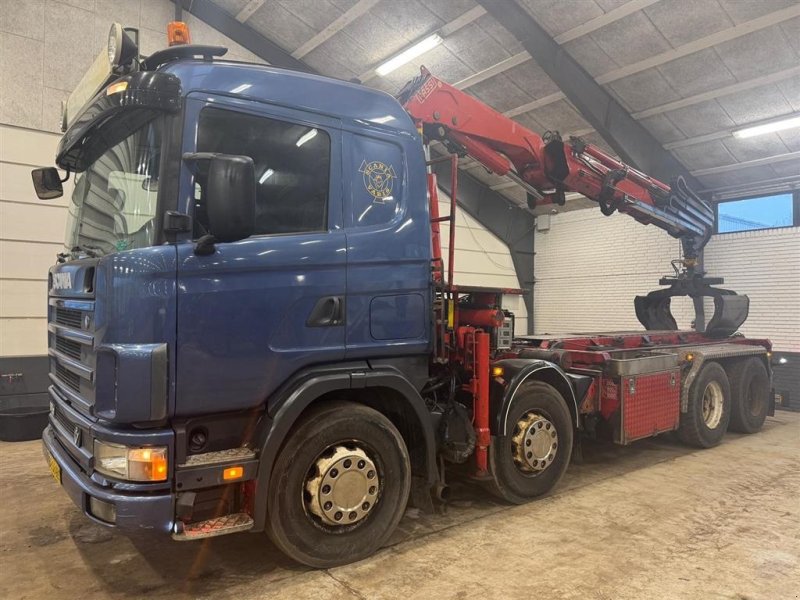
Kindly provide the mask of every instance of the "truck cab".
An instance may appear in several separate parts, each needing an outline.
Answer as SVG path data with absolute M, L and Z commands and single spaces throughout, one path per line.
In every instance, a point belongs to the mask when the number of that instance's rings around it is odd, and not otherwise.
M 251 483 L 250 502 L 260 500 L 255 480 L 266 475 L 256 459 L 280 411 L 302 411 L 303 390 L 321 385 L 329 391 L 367 385 L 367 380 L 382 375 L 384 389 L 416 397 L 426 379 L 431 337 L 431 251 L 425 178 L 413 175 L 425 171 L 420 133 L 395 98 L 359 85 L 286 70 L 208 59 L 212 49 L 180 50 L 150 59 L 149 68 L 118 78 L 84 107 L 67 129 L 55 162 L 76 174 L 64 254 L 49 274 L 49 335 L 51 418 L 43 442 L 62 486 L 90 518 L 120 527 L 180 533 L 180 518 L 202 520 L 203 510 L 237 487 L 237 497 L 225 501 L 243 511 L 242 480 Z M 428 478 L 425 456 L 418 461 L 422 478 Z M 226 468 L 240 474 L 227 486 Z

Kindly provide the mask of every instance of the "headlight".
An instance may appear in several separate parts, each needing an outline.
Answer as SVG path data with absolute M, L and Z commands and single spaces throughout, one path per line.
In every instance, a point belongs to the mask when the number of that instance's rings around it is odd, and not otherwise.
M 121 25 L 117 23 L 113 23 L 110 30 L 107 43 L 107 51 L 109 62 L 113 67 L 117 65 L 120 59 L 120 54 L 123 31 Z
M 164 481 L 167 477 L 167 448 L 162 446 L 138 448 L 94 440 L 95 470 L 105 475 L 131 481 Z

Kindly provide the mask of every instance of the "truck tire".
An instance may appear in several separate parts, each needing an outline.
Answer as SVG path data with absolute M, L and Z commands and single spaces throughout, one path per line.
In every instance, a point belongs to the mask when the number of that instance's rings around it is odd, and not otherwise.
M 758 358 L 752 357 L 735 364 L 730 374 L 731 395 L 732 403 L 729 430 L 742 433 L 754 433 L 760 430 L 766 418 L 769 407 L 769 376 L 763 361 Z
M 721 440 L 728 426 L 731 413 L 731 396 L 729 380 L 725 371 L 719 363 L 709 362 L 704 365 L 696 379 L 692 384 L 688 394 L 688 405 L 687 412 L 681 415 L 678 433 L 679 439 L 685 444 L 701 448 L 707 448 L 717 445 Z
M 559 482 L 566 470 L 571 456 L 574 430 L 572 418 L 564 400 L 555 388 L 543 382 L 534 381 L 522 385 L 514 397 L 507 418 L 508 435 L 494 437 L 489 452 L 489 465 L 492 477 L 489 488 L 494 494 L 511 503 L 521 504 L 548 492 Z
M 382 414 L 368 407 L 351 402 L 335 401 L 315 406 L 288 435 L 273 468 L 269 484 L 267 532 L 277 547 L 292 559 L 315 568 L 327 568 L 353 562 L 369 556 L 385 543 L 396 527 L 404 512 L 409 495 L 411 478 L 409 456 L 403 439 L 393 424 Z

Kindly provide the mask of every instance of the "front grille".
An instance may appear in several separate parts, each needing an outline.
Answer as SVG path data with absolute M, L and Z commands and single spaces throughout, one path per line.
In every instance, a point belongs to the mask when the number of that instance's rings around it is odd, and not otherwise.
M 83 414 L 90 414 L 95 399 L 94 380 L 95 355 L 94 320 L 95 300 L 50 298 L 48 347 L 51 360 L 50 373 L 58 380 L 57 384 L 67 395 L 76 396 L 73 407 Z
M 79 310 L 57 307 L 55 313 L 55 319 L 56 323 L 63 325 L 80 329 L 81 327 L 81 318 L 82 314 Z
M 55 367 L 56 376 L 68 386 L 78 393 L 80 390 L 80 376 L 70 371 L 59 363 Z
M 56 350 L 66 355 L 79 360 L 81 359 L 81 344 L 72 340 L 67 339 L 60 336 L 56 336 L 55 343 Z
M 74 426 L 57 406 L 54 412 L 55 418 L 66 431 L 71 432 Z

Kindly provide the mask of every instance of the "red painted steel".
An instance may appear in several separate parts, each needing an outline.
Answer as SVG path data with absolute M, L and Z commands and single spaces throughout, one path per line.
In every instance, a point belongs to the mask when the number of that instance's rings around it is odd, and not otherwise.
M 514 175 L 536 190 L 543 196 L 537 203 L 547 204 L 559 200 L 561 196 L 556 190 L 578 192 L 600 203 L 605 211 L 617 209 L 645 224 L 653 223 L 675 236 L 704 236 L 708 233 L 707 224 L 698 221 L 688 208 L 683 215 L 663 210 L 670 197 L 671 187 L 621 162 L 596 147 L 576 139 L 564 142 L 555 134 L 545 134 L 544 138 L 464 92 L 434 77 L 423 66 L 421 76 L 422 80 L 403 101 L 406 110 L 430 138 L 445 139 L 498 175 Z M 684 252 L 694 252 L 698 249 L 688 245 Z
M 440 283 L 443 275 L 441 267 L 442 267 L 441 239 L 439 206 L 438 199 L 438 191 L 437 176 L 433 173 L 428 173 L 429 207 L 431 219 L 432 252 L 434 267 L 434 281 Z
M 490 430 L 489 401 L 489 391 L 490 369 L 489 355 L 490 337 L 488 333 L 478 330 L 475 334 L 475 369 L 473 373 L 474 421 L 474 426 L 476 434 L 476 475 L 480 477 L 488 474 L 488 449 L 491 442 Z
M 677 429 L 680 417 L 680 371 L 676 370 L 621 378 L 620 386 L 622 393 L 622 416 L 623 432 L 622 443 L 628 443 L 638 439 Z
M 479 309 L 460 307 L 459 312 L 459 322 L 478 327 L 498 327 L 502 326 L 505 316 L 502 310 L 489 308 L 485 309 Z

